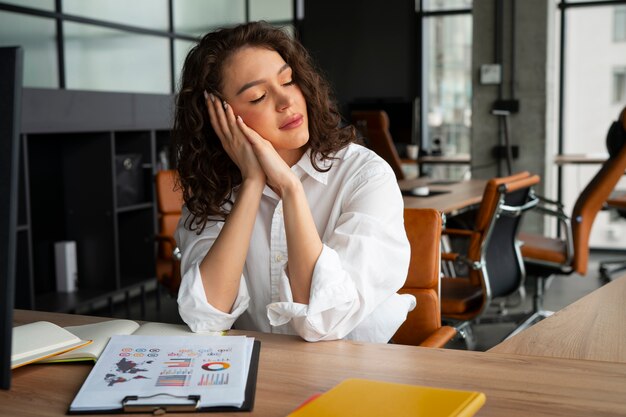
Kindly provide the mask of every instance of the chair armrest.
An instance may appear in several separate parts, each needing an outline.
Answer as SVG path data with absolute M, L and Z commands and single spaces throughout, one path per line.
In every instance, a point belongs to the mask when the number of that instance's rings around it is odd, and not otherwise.
M 542 196 L 537 195 L 533 196 L 538 199 L 540 203 L 534 208 L 537 212 L 554 217 L 555 217 L 562 226 L 565 234 L 567 264 L 569 264 L 573 257 L 573 235 L 570 217 L 565 213 L 563 204 L 546 198 Z M 555 206 L 553 209 L 547 206 L 549 205 Z
M 460 255 L 458 253 L 448 252 L 442 252 L 441 255 L 441 260 L 444 261 L 450 261 L 455 262 Z
M 155 240 L 162 242 L 168 243 L 175 247 L 177 246 L 177 244 L 174 238 L 171 236 L 159 234 L 158 234 L 156 235 L 155 236 Z
M 477 233 L 473 231 L 465 229 L 446 228 L 442 230 L 442 235 L 446 235 L 460 237 L 470 237 Z
M 457 333 L 456 329 L 450 326 L 442 326 L 434 332 L 419 345 L 422 347 L 441 348 L 445 346 Z
M 475 261 L 463 255 L 457 253 L 451 252 L 441 252 L 441 261 L 449 261 L 461 263 L 466 265 L 474 270 L 480 270 L 484 265 L 484 263 L 480 261 Z
M 156 235 L 155 236 L 155 240 L 160 242 L 169 243 L 172 247 L 173 248 L 172 255 L 176 260 L 180 260 L 182 257 L 182 255 L 179 249 L 175 240 L 172 236 L 158 234 Z
M 557 207 L 558 209 L 563 210 L 564 206 L 563 204 L 557 201 L 546 198 L 545 196 L 534 194 L 534 198 L 535 196 L 539 201 L 540 205 L 552 205 Z

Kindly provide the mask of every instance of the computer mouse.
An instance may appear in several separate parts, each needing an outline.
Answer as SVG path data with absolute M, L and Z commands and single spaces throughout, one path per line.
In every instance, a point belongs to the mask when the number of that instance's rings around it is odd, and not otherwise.
M 412 189 L 412 193 L 415 195 L 421 196 L 425 196 L 429 195 L 430 192 L 429 187 L 425 186 L 417 186 L 419 187 L 415 187 Z

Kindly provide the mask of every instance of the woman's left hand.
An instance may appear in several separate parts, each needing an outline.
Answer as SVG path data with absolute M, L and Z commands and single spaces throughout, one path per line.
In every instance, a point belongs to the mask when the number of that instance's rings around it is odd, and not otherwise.
M 269 141 L 262 137 L 254 130 L 246 125 L 240 116 L 237 116 L 237 123 L 241 130 L 249 141 L 256 156 L 267 178 L 267 184 L 278 194 L 282 197 L 284 190 L 295 183 L 299 183 L 299 179 L 294 174 L 287 163 L 280 156 Z

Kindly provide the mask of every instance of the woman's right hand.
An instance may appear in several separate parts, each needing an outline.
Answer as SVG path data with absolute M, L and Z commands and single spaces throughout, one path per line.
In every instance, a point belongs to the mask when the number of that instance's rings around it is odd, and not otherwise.
M 222 102 L 213 95 L 205 93 L 205 97 L 211 124 L 221 142 L 224 149 L 229 156 L 238 167 L 241 172 L 243 180 L 259 180 L 266 183 L 266 176 L 248 140 L 238 125 L 234 114 L 231 107 L 226 102 Z

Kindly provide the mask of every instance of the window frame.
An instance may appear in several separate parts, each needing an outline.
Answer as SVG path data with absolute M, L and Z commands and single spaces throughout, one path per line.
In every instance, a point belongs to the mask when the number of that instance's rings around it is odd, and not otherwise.
M 67 89 L 63 23 L 68 22 L 77 23 L 106 28 L 134 34 L 139 34 L 169 39 L 169 59 L 170 81 L 169 89 L 171 93 L 176 93 L 176 69 L 175 40 L 198 41 L 197 37 L 175 31 L 173 19 L 173 0 L 167 0 L 168 30 L 158 30 L 137 26 L 64 13 L 62 7 L 62 0 L 55 0 L 55 10 L 53 11 L 0 2 L 0 11 L 9 12 L 25 15 L 54 19 L 56 26 L 56 44 L 58 79 L 58 89 Z M 268 23 L 279 26 L 290 25 L 296 28 L 297 35 L 298 18 L 303 15 L 303 2 L 299 0 L 293 0 L 292 12 L 293 16 L 291 20 L 285 20 L 275 21 L 269 19 Z M 250 22 L 250 0 L 243 0 L 245 4 L 245 22 Z

